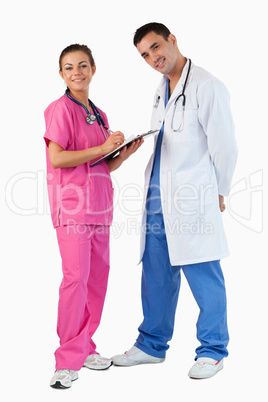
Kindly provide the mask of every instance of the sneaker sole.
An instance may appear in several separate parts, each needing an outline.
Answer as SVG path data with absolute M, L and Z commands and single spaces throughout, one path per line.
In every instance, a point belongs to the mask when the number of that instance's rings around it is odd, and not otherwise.
M 85 365 L 83 367 L 91 370 L 98 371 L 103 371 L 109 369 L 113 364 L 113 362 L 110 362 L 112 363 L 108 366 L 104 368 L 98 368 L 91 366 L 93 367 L 89 367 Z
M 55 384 L 51 385 L 50 386 L 55 389 L 67 389 L 71 387 L 71 386 L 69 387 L 63 386 L 60 381 L 57 381 Z
M 71 384 L 70 386 L 66 386 L 62 385 L 60 381 L 56 381 L 56 383 L 52 385 L 49 386 L 55 389 L 67 389 L 71 388 Z M 72 382 L 77 380 L 78 378 L 78 377 L 74 379 L 73 378 Z
M 157 364 L 162 363 L 166 360 L 164 359 L 160 361 L 135 361 L 123 363 L 124 362 L 120 363 L 117 363 L 113 362 L 114 365 L 120 367 L 120 366 L 123 367 L 129 367 L 138 365 L 143 364 Z

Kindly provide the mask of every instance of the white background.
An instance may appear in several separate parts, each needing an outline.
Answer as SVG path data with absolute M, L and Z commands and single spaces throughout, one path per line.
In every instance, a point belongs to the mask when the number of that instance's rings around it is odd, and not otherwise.
M 145 0 L 125 1 L 49 1 L 43 2 L 14 0 L 2 6 L 1 17 L 1 229 L 1 280 L 0 284 L 1 310 L 1 399 L 7 401 L 25 398 L 38 401 L 69 401 L 79 397 L 84 400 L 153 401 L 173 400 L 204 401 L 213 398 L 219 401 L 252 399 L 261 401 L 265 398 L 267 327 L 267 226 L 265 222 L 265 183 L 267 176 L 267 46 L 267 10 L 265 0 L 202 0 L 174 1 Z M 154 92 L 161 77 L 146 65 L 132 44 L 133 33 L 140 26 L 151 21 L 164 22 L 177 38 L 180 50 L 197 65 L 204 67 L 223 81 L 230 91 L 239 149 L 239 158 L 234 178 L 234 185 L 224 218 L 231 254 L 222 264 L 227 284 L 230 341 L 228 358 L 224 370 L 211 380 L 191 381 L 186 375 L 193 362 L 195 349 L 198 345 L 194 334 L 198 310 L 185 280 L 183 280 L 177 313 L 175 332 L 164 364 L 122 368 L 113 367 L 104 373 L 81 369 L 79 380 L 67 391 L 56 391 L 48 386 L 54 370 L 54 351 L 58 346 L 56 323 L 58 292 L 61 276 L 60 258 L 47 204 L 45 173 L 44 119 L 43 112 L 47 105 L 62 95 L 65 86 L 58 74 L 58 58 L 62 49 L 73 42 L 86 43 L 92 50 L 98 68 L 89 93 L 92 100 L 107 113 L 111 129 L 124 131 L 126 137 L 148 130 Z M 100 353 L 107 357 L 124 352 L 134 344 L 141 319 L 140 286 L 141 266 L 137 266 L 139 250 L 138 222 L 143 182 L 143 172 L 152 149 L 152 140 L 148 139 L 141 149 L 119 170 L 112 174 L 118 190 L 116 199 L 111 241 L 111 270 L 109 286 L 102 322 L 94 338 Z M 114 229 L 120 225 L 122 231 L 119 237 Z

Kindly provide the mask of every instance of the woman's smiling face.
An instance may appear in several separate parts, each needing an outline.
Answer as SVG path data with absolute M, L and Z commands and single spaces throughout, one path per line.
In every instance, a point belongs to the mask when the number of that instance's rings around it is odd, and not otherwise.
M 69 89 L 71 93 L 88 91 L 89 86 L 96 69 L 95 64 L 92 68 L 89 58 L 87 54 L 82 51 L 74 51 L 67 54 L 63 56 L 61 63 L 61 69 L 59 72 L 61 76 L 64 80 Z

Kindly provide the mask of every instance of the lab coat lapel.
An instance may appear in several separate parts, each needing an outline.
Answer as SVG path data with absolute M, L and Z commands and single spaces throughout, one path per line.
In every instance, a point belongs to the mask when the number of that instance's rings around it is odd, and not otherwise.
M 160 97 L 163 101 L 164 103 L 165 101 L 165 95 L 166 87 L 167 77 L 165 76 L 163 76 L 158 87 L 156 91 L 156 100 L 159 95 Z

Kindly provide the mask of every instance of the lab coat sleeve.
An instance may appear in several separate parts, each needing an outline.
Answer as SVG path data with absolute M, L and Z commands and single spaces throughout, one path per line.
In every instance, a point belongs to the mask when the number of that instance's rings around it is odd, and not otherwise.
M 230 107 L 230 96 L 224 84 L 216 78 L 212 77 L 201 84 L 197 89 L 198 109 L 198 117 L 200 122 L 207 137 L 207 141 L 209 152 L 215 168 L 219 195 L 226 196 L 229 194 L 233 175 L 237 158 L 237 146 L 234 131 L 234 124 Z

